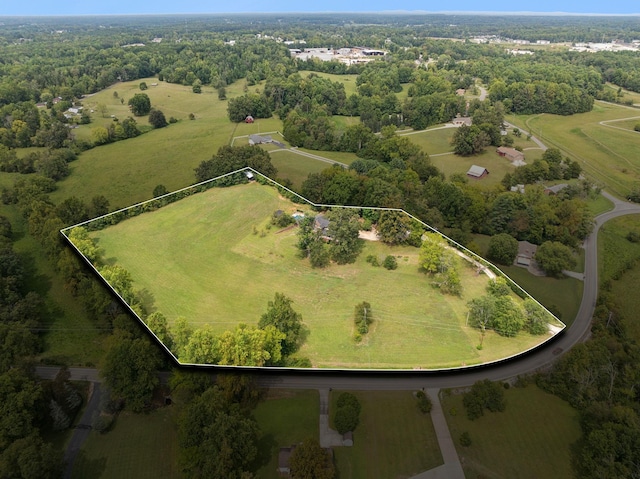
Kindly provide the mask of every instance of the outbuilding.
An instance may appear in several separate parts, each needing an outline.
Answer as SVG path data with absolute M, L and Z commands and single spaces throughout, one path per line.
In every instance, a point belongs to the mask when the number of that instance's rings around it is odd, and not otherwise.
M 483 178 L 489 174 L 489 171 L 484 167 L 479 166 L 475 165 L 472 165 L 468 171 L 466 175 L 472 178 L 479 179 Z

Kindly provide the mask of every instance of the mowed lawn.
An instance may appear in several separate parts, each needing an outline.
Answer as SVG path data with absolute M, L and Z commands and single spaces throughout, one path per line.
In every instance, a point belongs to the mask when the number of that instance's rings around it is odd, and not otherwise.
M 275 479 L 279 477 L 277 470 L 278 464 L 278 453 L 280 448 L 297 444 L 309 438 L 319 438 L 319 396 L 317 390 L 283 390 L 277 389 L 269 391 L 265 399 L 261 401 L 253 412 L 260 429 L 260 437 L 258 443 L 257 473 L 256 477 L 260 479 Z
M 443 462 L 430 414 L 419 413 L 416 400 L 409 391 L 349 391 L 357 397 L 361 405 L 360 419 L 359 424 L 354 432 L 354 445 L 350 447 L 334 447 L 334 456 L 340 479 L 363 479 L 376 478 L 393 479 L 408 478 L 430 469 L 440 466 Z M 335 411 L 337 398 L 342 391 L 332 391 L 329 412 L 331 422 Z
M 278 178 L 285 178 L 291 180 L 295 190 L 300 191 L 303 182 L 307 179 L 309 174 L 320 172 L 325 169 L 331 167 L 329 163 L 297 154 L 291 151 L 281 150 L 271 153 L 271 162 L 278 172 Z
M 640 149 L 640 134 L 630 130 L 612 128 L 608 125 L 620 127 L 621 123 L 610 120 L 628 119 L 640 116 L 640 112 L 637 109 L 596 101 L 591 112 L 567 116 L 545 114 L 529 116 L 508 116 L 508 121 L 519 125 L 531 132 L 549 146 L 561 149 L 563 153 L 578 161 L 588 175 L 602 185 L 610 192 L 624 197 L 633 185 L 640 180 L 640 160 L 636 152 Z
M 580 438 L 581 432 L 578 413 L 568 403 L 529 384 L 526 388 L 512 388 L 505 392 L 506 410 L 501 413 L 486 413 L 475 421 L 468 420 L 462 402 L 462 395 L 453 395 L 443 399 L 443 409 L 467 479 L 493 478 L 546 479 L 562 479 L 573 477 L 570 453 L 572 444 Z M 460 435 L 467 431 L 472 441 L 471 447 L 462 447 L 459 442 Z
M 112 430 L 105 434 L 92 432 L 82 448 L 72 471 L 72 479 L 94 478 L 109 479 L 131 478 L 150 479 L 165 478 L 169 479 L 182 477 L 177 464 L 178 447 L 177 432 L 173 415 L 175 411 L 170 407 L 165 407 L 146 414 L 135 414 L 124 412 L 119 415 Z
M 458 257 L 460 274 L 465 289 L 461 298 L 443 294 L 432 288 L 428 277 L 418 271 L 418 248 L 387 246 L 379 242 L 365 242 L 364 250 L 354 264 L 315 269 L 297 256 L 295 227 L 282 232 L 268 228 L 269 218 L 279 208 L 290 214 L 300 207 L 282 198 L 274 188 L 252 183 L 226 188 L 215 188 L 95 233 L 107 261 L 119 264 L 131 273 L 135 289 L 144 292 L 149 310 L 160 310 L 172 322 L 181 315 L 198 328 L 207 324 L 220 333 L 241 323 L 256 324 L 277 291 L 293 298 L 293 306 L 302 316 L 309 333 L 300 352 L 316 367 L 361 368 L 428 368 L 455 367 L 499 359 L 529 348 L 547 338 L 522 334 L 512 339 L 489 334 L 478 352 L 479 332 L 465 325 L 467 310 L 466 304 L 471 298 L 484 294 L 488 279 Z M 370 332 L 360 345 L 353 342 L 353 314 L 355 305 L 365 300 L 371 304 L 374 321 Z M 388 253 L 396 256 L 399 267 L 394 271 L 372 267 L 365 259 L 370 254 L 377 255 L 381 262 Z

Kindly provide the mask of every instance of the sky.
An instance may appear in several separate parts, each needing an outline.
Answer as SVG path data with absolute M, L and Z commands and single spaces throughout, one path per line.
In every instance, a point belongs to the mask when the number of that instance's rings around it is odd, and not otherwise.
M 512 12 L 553 13 L 560 12 L 576 14 L 640 14 L 640 2 L 636 0 L 538 0 L 525 2 L 512 0 L 457 0 L 453 2 L 447 2 L 431 0 L 405 0 L 398 2 L 387 0 L 318 0 L 311 1 L 291 0 L 251 0 L 231 1 L 211 0 L 207 1 L 195 0 L 186 2 L 173 0 L 65 0 L 61 1 L 45 0 L 13 1 L 9 0 L 0 0 L 0 16 L 9 15 L 39 15 L 44 16 L 63 15 L 147 14 L 216 13 L 299 12 L 377 12 L 402 10 L 406 12 L 417 11 L 434 13 L 451 12 Z

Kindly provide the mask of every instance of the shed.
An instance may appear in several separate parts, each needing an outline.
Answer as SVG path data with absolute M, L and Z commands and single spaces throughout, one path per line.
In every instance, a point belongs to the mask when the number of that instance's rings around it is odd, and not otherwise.
M 280 448 L 278 456 L 278 472 L 280 476 L 285 477 L 289 477 L 290 471 L 289 463 L 291 455 L 295 449 L 296 445 L 292 445 L 294 446 Z
M 483 178 L 489 174 L 489 171 L 484 167 L 479 166 L 475 165 L 472 165 L 468 171 L 467 174 L 468 177 L 479 179 Z
M 245 118 L 245 123 L 254 123 L 254 121 L 255 121 L 253 116 L 249 115 Z
M 349 431 L 342 435 L 342 445 L 345 446 L 353 446 L 353 431 Z
M 245 175 L 248 180 L 254 180 L 254 174 L 250 171 L 244 171 Z
M 514 148 L 501 146 L 502 147 L 498 147 L 496 151 L 498 155 L 506 158 L 515 163 L 518 162 L 522 162 L 524 165 L 524 154 L 520 151 L 519 151 Z

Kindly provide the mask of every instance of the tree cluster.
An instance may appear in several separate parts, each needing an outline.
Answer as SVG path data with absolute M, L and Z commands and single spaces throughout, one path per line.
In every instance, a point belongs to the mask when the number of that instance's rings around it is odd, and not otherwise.
M 458 271 L 457 259 L 454 252 L 441 235 L 434 233 L 425 233 L 419 255 L 419 266 L 431 277 L 431 284 L 445 294 L 460 295 L 462 292 L 462 286 Z
M 261 148 L 256 146 L 244 146 L 240 147 L 222 146 L 218 151 L 210 160 L 203 161 L 195 170 L 195 174 L 197 182 L 202 182 L 246 167 L 250 167 L 269 177 L 274 178 L 277 173 L 277 171 L 271 163 L 269 153 Z
M 472 386 L 470 391 L 464 394 L 463 399 L 463 404 L 467 413 L 467 417 L 471 420 L 477 419 L 484 415 L 484 410 L 486 409 L 491 412 L 503 412 L 506 407 L 506 402 L 504 396 L 504 389 L 501 383 L 491 381 L 486 379 L 477 382 Z
M 542 334 L 548 331 L 548 324 L 551 317 L 537 302 L 527 297 L 521 305 L 511 296 L 511 288 L 504 278 L 500 277 L 490 281 L 487 290 L 487 295 L 474 298 L 468 302 L 468 320 L 469 324 L 481 330 L 481 341 L 479 347 L 481 349 L 486 330 L 491 329 L 502 336 L 515 337 L 523 328 L 531 334 Z

